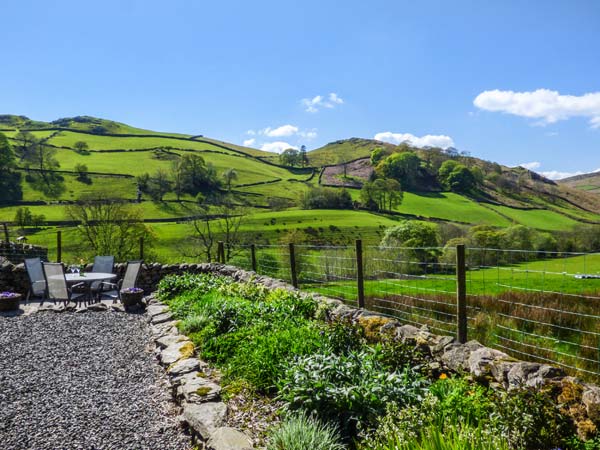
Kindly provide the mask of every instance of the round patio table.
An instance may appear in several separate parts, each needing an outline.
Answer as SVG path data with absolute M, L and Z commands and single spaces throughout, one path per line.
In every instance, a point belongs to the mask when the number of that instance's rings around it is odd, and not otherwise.
M 112 273 L 92 272 L 84 272 L 83 276 L 79 273 L 66 273 L 65 276 L 67 283 L 76 283 L 83 282 L 90 283 L 96 281 L 104 281 L 113 279 L 117 277 L 117 275 Z

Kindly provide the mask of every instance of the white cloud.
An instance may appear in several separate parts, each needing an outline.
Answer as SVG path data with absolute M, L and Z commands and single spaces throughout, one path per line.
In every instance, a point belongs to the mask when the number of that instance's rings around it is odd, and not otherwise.
M 590 119 L 591 128 L 600 128 L 600 92 L 587 93 L 580 96 L 568 95 L 562 95 L 557 91 L 545 89 L 521 92 L 495 90 L 481 92 L 473 101 L 474 105 L 481 109 L 489 111 L 502 112 L 533 119 L 540 119 L 540 124 L 547 124 L 575 117 L 584 117 Z
M 451 137 L 444 135 L 427 135 L 420 137 L 418 137 L 410 133 L 395 133 L 387 131 L 378 133 L 374 136 L 375 140 L 391 143 L 396 145 L 406 141 L 417 147 L 424 147 L 428 146 L 435 147 L 446 148 L 454 146 L 454 142 Z
M 248 135 L 254 135 L 257 133 L 253 130 L 249 130 L 245 133 Z
M 255 138 L 249 138 L 251 139 L 244 140 L 243 143 L 244 146 L 249 147 L 255 144 L 256 140 Z
M 316 128 L 311 130 L 303 131 L 298 132 L 298 135 L 307 140 L 311 140 L 316 138 L 318 136 Z
M 552 171 L 541 171 L 543 172 L 538 172 L 542 175 L 547 178 L 554 180 L 558 180 L 586 173 L 587 172 L 576 171 L 578 172 L 572 172 Z
M 274 141 L 276 142 L 271 142 L 265 143 L 261 146 L 261 150 L 278 153 L 280 153 L 289 148 L 298 149 L 298 147 L 292 145 L 286 142 L 280 141 Z
M 315 97 L 311 98 L 305 98 L 301 100 L 301 103 L 304 107 L 306 112 L 314 113 L 318 112 L 322 108 L 326 108 L 333 109 L 338 105 L 342 105 L 345 101 L 335 93 L 329 93 L 326 98 L 320 95 L 316 95 Z
M 299 132 L 299 128 L 293 125 L 287 124 L 288 125 L 283 125 L 274 129 L 269 127 L 268 127 L 258 133 L 270 137 L 284 137 L 291 136 Z
M 520 164 L 519 166 L 532 171 L 541 167 L 541 163 L 536 161 L 533 162 L 525 163 Z

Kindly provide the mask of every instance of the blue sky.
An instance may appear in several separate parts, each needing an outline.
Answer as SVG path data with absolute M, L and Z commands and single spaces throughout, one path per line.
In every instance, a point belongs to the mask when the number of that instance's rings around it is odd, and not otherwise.
M 190 1 L 1 1 L 3 19 L 0 35 L 4 63 L 0 71 L 0 113 L 23 114 L 40 121 L 85 114 L 121 121 L 144 128 L 204 135 L 240 144 L 275 150 L 287 145 L 316 148 L 330 141 L 352 137 L 379 138 L 394 142 L 408 138 L 418 145 L 434 144 L 451 145 L 486 159 L 512 165 L 524 163 L 541 172 L 573 173 L 600 170 L 600 1 L 377 1 Z

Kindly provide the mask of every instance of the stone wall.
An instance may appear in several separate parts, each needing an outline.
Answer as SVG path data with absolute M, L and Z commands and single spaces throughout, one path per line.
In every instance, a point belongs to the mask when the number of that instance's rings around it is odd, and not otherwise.
M 28 244 L 24 243 L 24 244 L 12 242 L 0 241 L 0 259 L 4 258 L 14 263 L 22 263 L 25 258 L 35 257 L 39 257 L 47 261 L 48 249 L 43 247 Z
M 452 336 L 439 336 L 429 332 L 426 326 L 418 328 L 376 313 L 348 306 L 339 300 L 319 296 L 315 296 L 318 300 L 328 304 L 333 317 L 349 319 L 359 324 L 371 333 L 394 338 L 411 345 L 430 358 L 434 366 L 440 370 L 466 374 L 478 381 L 496 388 L 511 389 L 523 386 L 533 388 L 552 385 L 556 402 L 568 414 L 572 413 L 582 438 L 589 436 L 600 426 L 600 387 L 586 383 L 574 377 L 567 376 L 562 369 L 547 364 L 519 361 L 503 352 L 483 346 L 478 341 L 470 341 L 465 344 L 459 344 Z M 250 281 L 263 284 L 272 289 L 296 290 L 291 285 L 283 281 L 260 275 L 231 266 L 213 263 L 164 265 L 154 263 L 145 265 L 139 277 L 138 284 L 147 293 L 153 292 L 162 278 L 167 275 L 189 273 L 212 273 L 230 277 L 237 281 Z M 0 290 L 13 290 L 23 293 L 27 292 L 28 285 L 27 276 L 22 264 L 16 265 L 5 262 L 0 267 Z M 124 272 L 125 264 L 117 264 L 116 271 L 120 279 Z

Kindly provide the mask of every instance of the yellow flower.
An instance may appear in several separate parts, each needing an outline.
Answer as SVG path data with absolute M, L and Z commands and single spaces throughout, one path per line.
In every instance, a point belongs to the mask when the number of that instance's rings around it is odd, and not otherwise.
M 448 376 L 444 373 L 442 373 L 439 377 L 440 380 L 443 380 L 448 378 Z

